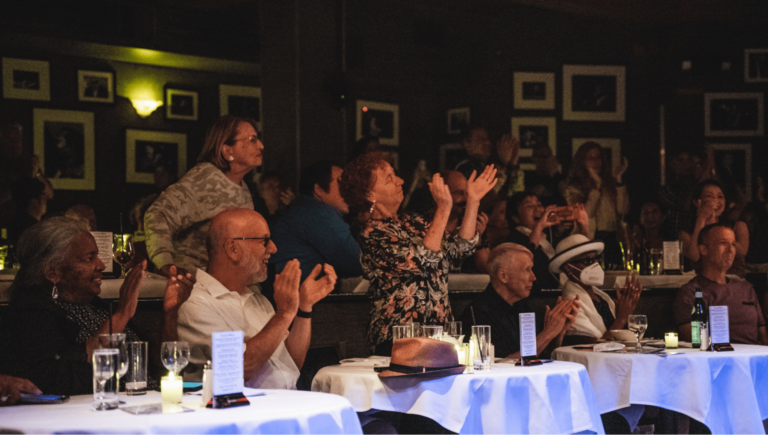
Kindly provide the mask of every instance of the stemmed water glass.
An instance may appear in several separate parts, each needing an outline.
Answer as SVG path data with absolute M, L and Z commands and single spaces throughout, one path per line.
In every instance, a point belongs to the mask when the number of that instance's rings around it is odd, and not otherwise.
M 637 343 L 635 351 L 638 353 L 642 352 L 641 340 L 647 328 L 648 324 L 646 315 L 630 315 L 628 318 L 628 329 L 633 332 L 634 332 L 637 337 Z
M 126 339 L 126 334 L 122 333 L 115 333 L 111 334 L 99 334 L 99 348 L 107 348 L 116 349 L 118 353 L 118 356 L 116 364 L 116 383 L 117 381 L 116 392 L 120 393 L 120 378 L 124 376 L 127 372 L 129 364 L 127 352 Z
M 113 235 L 113 245 L 112 243 L 113 257 L 114 261 L 120 265 L 121 269 L 121 274 L 120 278 L 126 278 L 126 265 L 132 261 L 135 255 L 134 247 L 132 241 L 132 234 L 121 234 L 117 233 Z
M 178 376 L 182 369 L 188 365 L 190 356 L 189 344 L 184 341 L 175 341 L 171 342 L 162 342 L 161 355 L 163 364 L 174 376 Z
M 107 401 L 105 391 L 106 382 L 113 378 L 117 370 L 119 355 L 117 349 L 94 349 L 92 360 L 93 368 L 93 374 L 94 378 L 99 384 L 99 394 L 98 401 L 95 405 L 96 410 L 114 409 L 115 405 L 111 405 Z

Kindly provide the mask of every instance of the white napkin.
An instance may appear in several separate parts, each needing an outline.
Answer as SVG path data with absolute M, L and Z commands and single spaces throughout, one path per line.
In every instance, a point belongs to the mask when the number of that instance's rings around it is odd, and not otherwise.
M 368 358 L 352 358 L 341 360 L 340 364 L 345 367 L 367 367 L 371 368 L 378 367 L 384 367 L 390 365 L 390 358 L 381 356 L 372 356 Z
M 595 344 L 593 348 L 593 352 L 609 352 L 618 351 L 624 349 L 626 345 L 616 342 L 606 342 L 604 343 Z

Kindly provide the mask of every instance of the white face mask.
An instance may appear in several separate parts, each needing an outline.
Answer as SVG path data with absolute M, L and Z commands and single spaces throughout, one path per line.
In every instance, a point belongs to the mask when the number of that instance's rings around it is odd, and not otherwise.
M 596 262 L 584 268 L 580 273 L 579 280 L 583 283 L 588 285 L 599 286 L 603 285 L 604 281 L 604 272 L 599 263 Z

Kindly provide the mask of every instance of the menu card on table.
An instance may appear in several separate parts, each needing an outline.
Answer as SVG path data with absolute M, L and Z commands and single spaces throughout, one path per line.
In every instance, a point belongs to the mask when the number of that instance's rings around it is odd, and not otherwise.
M 663 271 L 670 271 L 674 270 L 679 271 L 681 268 L 680 259 L 681 255 L 681 246 L 679 241 L 663 241 Z
M 527 357 L 531 357 L 535 358 L 537 354 L 536 332 L 535 317 L 535 313 L 520 313 L 519 316 L 520 340 L 520 350 L 521 362 Z
M 231 331 L 227 332 L 212 333 L 213 383 L 214 408 L 222 408 L 249 405 L 248 401 L 243 394 L 244 385 L 243 376 L 243 356 L 244 336 L 243 331 Z
M 730 346 L 729 329 L 729 323 L 728 306 L 710 306 L 709 309 L 710 322 L 709 326 L 710 338 L 713 347 L 716 351 L 733 350 L 732 346 Z
M 104 272 L 110 273 L 113 272 L 112 247 L 113 239 L 113 232 L 90 231 L 91 235 L 94 237 L 98 250 L 98 257 L 103 262 L 106 267 Z

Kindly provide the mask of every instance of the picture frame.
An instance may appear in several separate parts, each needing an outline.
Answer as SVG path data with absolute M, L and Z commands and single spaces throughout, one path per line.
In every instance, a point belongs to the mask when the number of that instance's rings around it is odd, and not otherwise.
M 513 136 L 518 138 L 520 145 L 520 156 L 521 160 L 520 165 L 522 170 L 534 170 L 535 166 L 532 162 L 533 151 L 535 147 L 545 143 L 551 148 L 553 155 L 557 155 L 556 124 L 556 117 L 511 117 L 511 131 Z
M 357 100 L 356 105 L 356 141 L 365 136 L 377 136 L 381 145 L 399 146 L 399 106 L 395 104 L 362 100 Z
M 598 65 L 563 65 L 563 120 L 572 121 L 594 121 L 621 122 L 625 121 L 625 102 L 626 68 L 622 66 Z
M 460 108 L 451 109 L 447 111 L 447 134 L 461 134 L 470 124 L 471 120 L 469 107 L 462 107 Z
M 262 130 L 262 107 L 261 88 L 259 87 L 219 84 L 219 90 L 220 116 L 230 114 L 255 119 L 259 124 L 259 129 Z
M 611 172 L 620 165 L 622 156 L 621 151 L 621 139 L 617 138 L 572 138 L 572 156 L 575 156 L 578 148 L 586 142 L 596 142 L 606 151 L 610 154 L 608 161 L 611 166 Z
M 115 102 L 115 73 L 110 71 L 77 70 L 78 87 L 78 100 L 84 102 L 88 102 L 105 103 L 110 104 Z
M 174 132 L 145 130 L 128 128 L 125 133 L 126 147 L 126 183 L 154 184 L 154 172 L 158 167 L 163 166 L 170 172 L 181 178 L 186 173 L 187 165 L 187 141 L 186 134 Z
M 440 153 L 439 160 L 439 166 L 438 171 L 441 172 L 445 170 L 452 170 L 456 168 L 458 164 L 468 158 L 466 151 L 462 143 L 459 142 L 455 143 L 449 143 L 440 145 L 439 149 Z
M 747 143 L 716 143 L 714 144 L 708 144 L 714 149 L 716 170 L 719 177 L 726 186 L 731 182 L 735 183 L 744 193 L 748 201 L 752 200 L 752 145 Z
M 768 48 L 751 48 L 744 50 L 744 81 L 747 83 L 768 83 Z
M 38 60 L 11 58 L 3 57 L 2 62 L 3 88 L 3 97 L 7 99 L 37 100 L 42 101 L 50 101 L 50 83 L 49 62 Z
M 514 109 L 555 110 L 555 73 L 547 72 L 513 72 L 513 105 Z
M 33 108 L 33 133 L 34 151 L 39 159 L 39 164 L 44 170 L 54 189 L 67 190 L 95 190 L 95 155 L 94 116 L 93 112 Z
M 198 92 L 190 90 L 180 89 L 167 87 L 165 90 L 165 103 L 164 101 L 166 119 L 173 120 L 198 121 Z
M 736 137 L 747 136 L 762 136 L 764 132 L 764 115 L 763 92 L 745 92 L 743 93 L 704 93 L 705 115 L 705 136 L 732 136 Z

